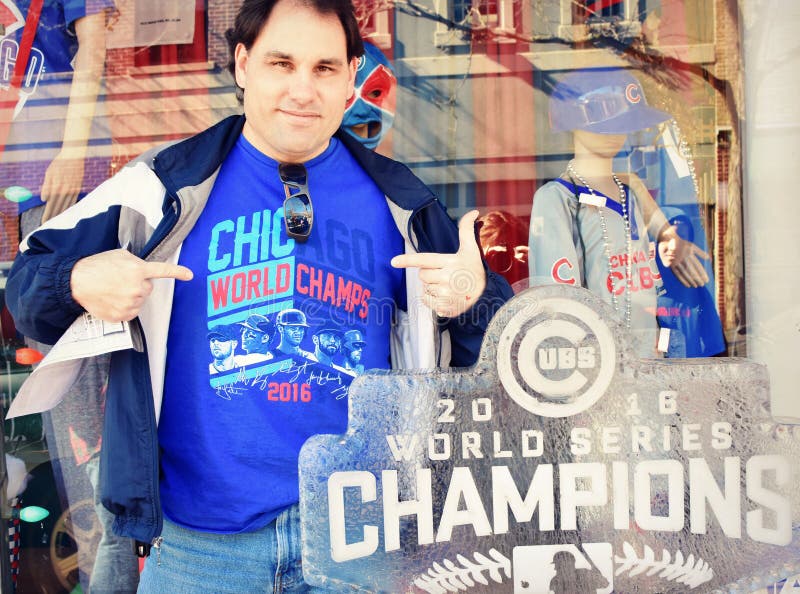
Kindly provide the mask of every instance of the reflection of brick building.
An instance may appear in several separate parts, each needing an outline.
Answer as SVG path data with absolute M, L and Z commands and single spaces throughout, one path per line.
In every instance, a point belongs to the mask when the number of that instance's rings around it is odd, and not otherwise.
M 673 114 L 691 153 L 695 176 L 678 184 L 686 194 L 665 194 L 655 172 L 652 189 L 671 205 L 693 204 L 716 264 L 719 305 L 730 341 L 742 323 L 743 286 L 741 272 L 741 194 L 736 129 L 741 103 L 728 101 L 726 88 L 735 88 L 740 58 L 736 17 L 723 0 L 620 0 L 613 2 L 559 0 L 531 3 L 518 0 L 500 0 L 496 2 L 444 2 L 436 5 L 438 13 L 428 18 L 395 13 L 396 64 L 401 85 L 393 151 L 439 192 L 456 214 L 471 207 L 500 208 L 527 218 L 534 189 L 561 173 L 572 150 L 569 135 L 550 133 L 547 111 L 548 95 L 554 81 L 564 73 L 575 68 L 615 66 L 632 69 L 643 84 L 650 104 Z M 723 188 L 717 179 L 718 157 L 727 154 L 733 174 Z M 731 217 L 731 208 L 738 221 L 729 229 L 720 227 L 720 216 Z M 728 207 L 723 214 L 718 207 L 719 195 L 724 188 Z M 733 137 L 729 153 L 717 149 Z
M 191 43 L 115 49 L 110 51 L 107 66 L 107 106 L 110 119 L 110 132 L 112 148 L 112 173 L 128 160 L 154 145 L 187 136 L 212 124 L 232 111 L 237 104 L 230 90 L 231 80 L 225 69 L 228 59 L 224 30 L 231 25 L 239 3 L 211 0 L 205 8 L 203 0 L 197 0 L 195 10 L 194 35 Z
M 746 289 L 744 274 L 742 147 L 742 138 L 741 120 L 744 116 L 744 106 L 742 100 L 744 95 L 743 62 L 740 34 L 740 17 L 737 4 L 720 0 L 716 0 L 716 56 L 714 73 L 718 78 L 729 82 L 728 93 L 718 93 L 716 100 L 718 201 L 716 215 L 715 247 L 717 282 L 717 301 L 731 355 L 746 356 L 744 330 L 746 324 L 745 309 Z
M 731 172 L 739 172 L 737 122 L 731 119 L 730 102 L 701 77 L 704 70 L 724 80 L 736 75 L 739 62 L 738 29 L 725 0 L 620 0 L 613 2 L 558 0 L 531 3 L 524 0 L 458 1 L 431 3 L 428 14 L 394 10 L 392 1 L 356 1 L 365 35 L 394 60 L 399 82 L 396 123 L 381 149 L 408 163 L 451 207 L 455 216 L 476 205 L 485 210 L 503 209 L 527 220 L 534 189 L 563 170 L 570 148 L 567 135 L 551 135 L 547 118 L 547 97 L 554 80 L 565 71 L 579 67 L 617 65 L 636 69 L 651 103 L 674 114 L 692 150 L 709 245 L 715 250 L 719 303 L 729 334 L 741 325 L 741 221 L 737 218 L 730 233 L 723 223 L 730 222 L 730 208 L 722 213 L 717 202 L 724 195 L 728 205 L 740 203 L 740 174 L 718 180 L 718 157 L 729 154 Z M 193 39 L 188 43 L 109 49 L 106 84 L 92 141 L 86 187 L 93 187 L 137 154 L 154 145 L 190 135 L 238 109 L 227 70 L 228 50 L 224 32 L 231 26 L 240 2 L 223 0 L 195 0 Z M 661 66 L 656 58 L 644 69 L 638 56 L 665 56 L 677 62 Z M 5 202 L 0 208 L 5 226 L 13 225 L 13 205 Z M 0 242 L 6 260 L 13 254 L 9 228 Z M 34 115 L 45 124 L 49 108 L 42 103 Z M 136 5 L 136 0 L 118 0 L 121 11 Z M 44 124 L 42 145 L 55 143 Z M 65 88 L 52 100 L 65 101 Z M 116 26 L 123 27 L 135 21 L 121 19 Z M 722 145 L 730 145 L 730 153 L 717 150 Z

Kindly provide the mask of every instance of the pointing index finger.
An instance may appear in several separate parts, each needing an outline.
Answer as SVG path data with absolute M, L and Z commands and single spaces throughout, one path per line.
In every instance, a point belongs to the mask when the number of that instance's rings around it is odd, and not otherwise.
M 189 268 L 182 266 L 165 262 L 145 262 L 144 265 L 145 278 L 151 279 L 162 278 L 172 278 L 179 280 L 187 281 L 193 279 L 193 273 Z
M 390 262 L 393 267 L 398 268 L 415 268 L 436 269 L 444 267 L 446 263 L 446 255 L 434 253 L 416 253 L 412 254 L 406 254 L 395 256 Z

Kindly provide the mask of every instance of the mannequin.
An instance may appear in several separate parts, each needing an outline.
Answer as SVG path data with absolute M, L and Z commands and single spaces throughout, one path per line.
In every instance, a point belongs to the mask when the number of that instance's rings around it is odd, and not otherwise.
M 561 176 L 541 187 L 534 196 L 529 237 L 529 264 L 531 285 L 559 283 L 585 287 L 599 295 L 612 306 L 631 337 L 636 351 L 641 357 L 657 357 L 668 349 L 669 333 L 660 333 L 656 313 L 661 280 L 655 261 L 656 245 L 662 260 L 687 287 L 703 286 L 708 278 L 700 260 L 709 256 L 695 245 L 682 239 L 670 224 L 638 177 L 613 171 L 613 159 L 622 148 L 629 133 L 654 126 L 670 118 L 668 113 L 648 107 L 640 83 L 628 72 L 617 69 L 575 70 L 561 81 L 551 97 L 550 114 L 553 131 L 572 131 L 574 154 Z

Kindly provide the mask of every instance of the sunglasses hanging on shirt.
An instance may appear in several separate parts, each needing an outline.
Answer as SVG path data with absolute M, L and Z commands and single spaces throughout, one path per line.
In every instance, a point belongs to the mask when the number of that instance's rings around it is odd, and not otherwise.
M 287 235 L 296 241 L 303 243 L 308 240 L 313 224 L 313 207 L 308 190 L 306 169 L 303 164 L 281 163 L 279 167 L 279 175 L 284 187 L 286 197 L 283 206 L 284 221 Z

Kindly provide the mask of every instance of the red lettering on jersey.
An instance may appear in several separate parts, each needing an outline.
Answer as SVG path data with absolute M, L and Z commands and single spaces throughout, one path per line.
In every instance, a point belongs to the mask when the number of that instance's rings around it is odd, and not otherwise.
M 276 292 L 280 294 L 286 292 L 290 289 L 291 281 L 291 266 L 287 263 L 282 263 L 277 267 L 276 282 Z
M 651 271 L 648 267 L 643 267 L 639 269 L 639 282 L 640 288 L 648 289 L 653 288 L 654 284 L 654 280 Z
M 613 293 L 617 295 L 621 295 L 625 289 L 625 283 L 621 282 L 617 282 L 624 280 L 624 274 L 615 271 L 610 273 L 607 278 L 607 289 L 609 293 Z
M 215 278 L 209 278 L 209 290 L 211 295 L 213 310 L 217 311 L 231 304 L 240 304 L 246 302 L 254 302 L 276 294 L 280 295 L 290 290 L 292 277 L 292 269 L 290 264 L 283 263 L 274 268 L 267 266 L 242 271 Z M 305 294 L 309 291 L 303 288 L 302 274 L 308 274 L 308 268 L 301 264 L 298 268 L 298 291 Z
M 215 310 L 226 306 L 227 302 L 230 283 L 230 276 L 226 276 L 210 281 L 213 306 Z
M 238 272 L 233 277 L 233 283 L 231 295 L 231 301 L 234 303 L 240 303 L 245 299 L 246 281 L 246 276 L 244 272 Z
M 371 291 L 368 289 L 364 289 L 362 296 L 361 303 L 362 306 L 358 314 L 361 319 L 366 319 L 368 314 L 368 301 L 371 295 Z
M 551 276 L 556 283 L 562 284 L 575 285 L 577 280 L 570 273 L 570 276 L 562 276 L 561 269 L 564 267 L 571 271 L 575 268 L 568 258 L 562 258 L 557 261 L 554 264 L 551 271 Z
M 301 294 L 328 303 L 349 313 L 356 311 L 360 318 L 365 319 L 368 314 L 368 301 L 371 295 L 371 290 L 351 280 L 336 274 L 303 264 L 298 264 L 297 271 L 297 291 Z
M 322 301 L 328 302 L 332 304 L 335 303 L 336 296 L 335 291 L 336 284 L 334 275 L 328 274 L 326 279 L 324 291 L 322 298 Z

